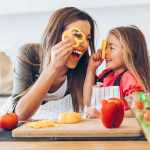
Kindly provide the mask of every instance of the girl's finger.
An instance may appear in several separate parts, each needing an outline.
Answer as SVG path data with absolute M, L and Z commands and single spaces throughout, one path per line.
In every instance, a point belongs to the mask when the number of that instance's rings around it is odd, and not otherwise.
M 91 114 L 87 117 L 89 118 L 93 118 L 92 114 Z
M 98 52 L 102 52 L 102 49 L 98 49 L 97 53 Z

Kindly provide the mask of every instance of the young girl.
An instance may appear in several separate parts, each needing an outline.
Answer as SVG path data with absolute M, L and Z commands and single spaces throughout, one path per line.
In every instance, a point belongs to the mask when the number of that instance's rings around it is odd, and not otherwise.
M 133 26 L 125 27 L 118 27 L 110 30 L 107 39 L 107 45 L 105 53 L 106 68 L 95 80 L 95 72 L 98 67 L 103 61 L 101 57 L 101 49 L 100 51 L 99 49 L 97 53 L 91 55 L 90 58 L 88 66 L 87 73 L 84 85 L 83 92 L 83 97 L 84 105 L 89 107 L 91 103 L 92 87 L 97 81 L 99 82 L 103 82 L 102 88 L 104 88 L 104 90 L 110 86 L 119 86 L 121 99 L 122 99 L 129 94 L 137 95 L 140 91 L 142 91 L 146 92 L 150 92 L 150 67 L 147 47 L 145 38 L 143 34 L 138 27 L 131 25 Z M 93 108 L 86 111 L 86 117 L 91 118 L 100 117 L 100 112 L 95 108 Z M 131 117 L 132 115 L 131 111 L 130 111 L 128 106 L 125 102 L 125 117 Z M 108 94 L 107 92 L 107 96 L 110 94 L 111 96 L 111 93 Z M 100 103 L 96 104 L 100 106 Z
M 13 111 L 18 114 L 19 120 L 34 119 L 49 119 L 58 118 L 59 113 L 73 110 L 77 112 L 83 109 L 83 103 L 82 99 L 83 95 L 83 85 L 85 78 L 88 64 L 89 56 L 88 49 L 90 45 L 91 54 L 95 52 L 94 41 L 94 33 L 95 23 L 93 19 L 85 12 L 73 7 L 67 7 L 58 10 L 54 12 L 50 19 L 43 35 L 41 44 L 27 44 L 21 47 L 18 61 L 16 62 L 13 92 L 10 102 L 11 109 L 7 108 L 7 106 L 5 110 Z M 76 27 L 84 34 L 85 38 L 77 47 L 73 47 L 74 44 L 69 37 L 62 40 L 62 34 L 66 31 L 73 27 Z M 76 38 L 80 36 L 76 30 L 73 30 L 72 36 Z

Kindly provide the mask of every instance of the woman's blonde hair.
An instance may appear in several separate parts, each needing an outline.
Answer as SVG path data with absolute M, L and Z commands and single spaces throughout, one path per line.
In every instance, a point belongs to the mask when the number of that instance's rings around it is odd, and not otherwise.
M 148 52 L 146 41 L 146 40 L 143 34 L 139 28 L 133 25 L 129 26 L 123 26 L 114 28 L 109 31 L 109 34 L 112 34 L 116 36 L 119 40 L 120 41 L 123 48 L 123 58 L 126 69 L 130 71 L 134 76 L 136 78 L 138 82 L 144 90 L 146 92 L 150 92 L 150 66 Z
M 88 20 L 91 26 L 91 32 L 90 30 L 91 39 L 89 40 L 89 44 L 91 53 L 95 53 L 95 49 L 94 38 L 95 34 L 94 32 L 96 23 L 95 22 L 87 13 L 76 8 L 72 7 L 67 7 L 58 10 L 54 12 L 50 19 L 43 35 L 42 40 L 40 46 L 40 63 L 41 61 L 40 68 L 40 73 L 42 72 L 49 63 L 51 58 L 51 48 L 59 42 L 61 41 L 62 34 L 63 32 L 69 24 L 78 20 Z M 68 83 L 68 92 L 71 94 L 74 111 L 78 112 L 83 109 L 83 86 L 85 78 L 89 59 L 89 55 L 88 51 L 86 51 L 79 61 L 75 69 L 69 69 L 67 73 Z M 19 96 L 23 96 L 24 95 L 30 90 L 33 85 L 31 87 L 19 95 Z

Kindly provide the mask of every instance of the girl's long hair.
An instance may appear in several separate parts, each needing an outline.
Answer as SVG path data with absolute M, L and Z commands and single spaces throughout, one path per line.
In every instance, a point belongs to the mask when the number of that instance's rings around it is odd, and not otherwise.
M 133 25 L 129 26 L 123 26 L 111 29 L 108 34 L 112 34 L 116 36 L 119 40 L 120 41 L 123 48 L 123 56 L 124 62 L 126 69 L 130 71 L 134 76 L 137 80 L 140 85 L 144 90 L 146 92 L 150 92 L 150 65 L 146 40 L 143 33 L 142 32 L 139 28 Z
M 87 13 L 76 8 L 72 7 L 67 7 L 58 10 L 54 12 L 50 19 L 43 35 L 42 40 L 40 46 L 40 53 L 39 51 L 40 57 L 40 63 L 41 61 L 40 68 L 40 73 L 44 70 L 51 60 L 51 50 L 54 45 L 61 41 L 62 34 L 66 27 L 69 24 L 79 20 L 86 20 L 90 22 L 91 28 L 90 35 L 91 33 L 91 39 L 89 42 L 90 49 L 91 53 L 95 53 L 95 49 L 94 38 L 95 34 L 94 32 L 96 23 L 95 22 Z M 89 51 L 86 51 L 79 61 L 75 69 L 69 69 L 67 73 L 68 83 L 68 90 L 72 97 L 72 100 L 74 111 L 78 112 L 83 110 L 83 86 L 86 74 L 88 64 L 89 56 Z M 33 85 L 32 86 L 18 96 L 22 96 L 24 95 L 30 90 Z

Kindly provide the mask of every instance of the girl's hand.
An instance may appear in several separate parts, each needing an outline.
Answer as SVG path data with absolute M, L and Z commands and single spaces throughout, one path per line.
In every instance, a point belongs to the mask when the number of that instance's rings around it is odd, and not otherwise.
M 52 47 L 51 52 L 51 64 L 53 67 L 53 68 L 57 69 L 61 69 L 61 68 L 66 62 L 66 61 L 72 52 L 73 50 L 73 46 L 72 48 L 73 43 L 69 40 L 71 40 L 71 38 L 66 38 L 66 39 L 60 42 L 54 46 Z
M 96 70 L 98 67 L 103 61 L 102 57 L 102 53 L 101 49 L 98 49 L 98 52 L 95 53 L 90 56 L 88 67 L 89 67 L 94 70 Z
M 99 118 L 100 117 L 100 113 L 96 108 L 92 108 L 92 109 L 86 111 L 86 118 Z

